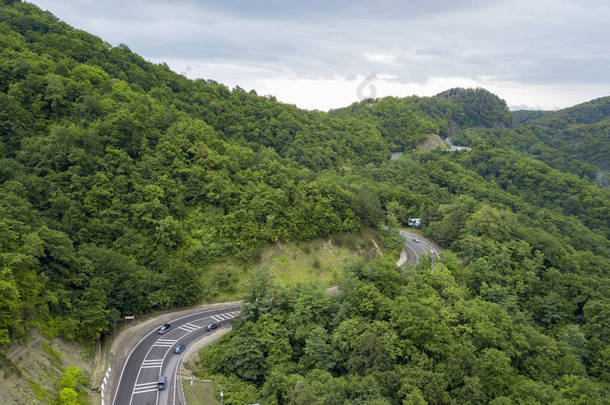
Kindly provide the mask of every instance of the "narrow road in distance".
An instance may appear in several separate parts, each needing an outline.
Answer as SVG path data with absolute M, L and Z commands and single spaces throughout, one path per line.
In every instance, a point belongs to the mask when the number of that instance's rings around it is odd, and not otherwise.
M 432 242 L 414 233 L 402 230 L 399 233 L 405 238 L 405 248 L 404 248 L 400 258 L 397 263 L 398 266 L 409 264 L 414 266 L 417 265 L 420 260 L 423 256 L 430 256 L 436 260 L 440 259 L 441 248 Z

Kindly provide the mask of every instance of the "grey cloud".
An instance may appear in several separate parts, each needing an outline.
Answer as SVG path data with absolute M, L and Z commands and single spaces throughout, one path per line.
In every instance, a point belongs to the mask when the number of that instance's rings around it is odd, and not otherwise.
M 92 32 L 116 45 L 121 42 L 146 57 L 158 59 L 168 58 L 248 66 L 279 74 L 292 74 L 299 77 L 332 77 L 336 75 L 351 77 L 377 72 L 396 76 L 395 81 L 422 83 L 432 77 L 456 77 L 475 78 L 484 76 L 530 84 L 568 83 L 610 83 L 610 42 L 610 6 L 603 0 L 567 1 L 539 0 L 494 1 L 472 0 L 456 2 L 451 0 L 413 1 L 382 0 L 294 1 L 265 0 L 258 2 L 235 0 L 134 1 L 130 2 L 79 0 L 67 3 L 56 0 L 37 0 L 33 3 L 49 9 L 67 22 Z M 371 60 L 366 54 L 394 55 L 389 61 Z

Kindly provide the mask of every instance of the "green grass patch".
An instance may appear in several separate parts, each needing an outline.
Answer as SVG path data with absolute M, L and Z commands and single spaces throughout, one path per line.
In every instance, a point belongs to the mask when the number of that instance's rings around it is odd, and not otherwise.
M 42 402 L 51 404 L 54 399 L 54 394 L 50 391 L 44 388 L 39 384 L 31 379 L 27 379 L 27 382 L 34 396 L 37 400 Z
M 47 343 L 43 343 L 42 345 L 43 349 L 47 354 L 50 362 L 53 366 L 59 370 L 63 369 L 63 363 L 61 357 L 61 353 L 55 350 Z
M 206 269 L 203 281 L 206 301 L 224 301 L 237 299 L 242 295 L 246 281 L 249 272 L 262 267 L 268 268 L 274 277 L 275 283 L 281 286 L 289 286 L 309 280 L 315 280 L 327 287 L 337 284 L 343 272 L 343 268 L 346 263 L 359 257 L 371 258 L 376 256 L 377 252 L 372 241 L 374 239 L 381 246 L 377 233 L 371 230 L 366 230 L 358 234 L 339 234 L 309 241 L 301 241 L 286 243 L 279 242 L 262 250 L 259 259 L 253 263 L 242 263 L 235 259 L 230 259 L 222 263 L 211 265 Z
M 425 151 L 436 149 L 446 150 L 450 150 L 450 146 L 439 136 L 435 134 L 428 134 L 423 142 L 419 145 L 417 149 Z
M 203 380 L 196 378 L 193 381 L 193 385 L 191 385 L 191 381 L 187 379 L 183 381 L 184 391 L 186 403 L 190 405 L 219 405 L 220 403 L 216 396 L 215 386 L 213 382 L 209 380 Z

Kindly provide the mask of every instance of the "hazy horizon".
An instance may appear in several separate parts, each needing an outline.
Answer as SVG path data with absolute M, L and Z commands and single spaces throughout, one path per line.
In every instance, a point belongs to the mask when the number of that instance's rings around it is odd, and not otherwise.
M 406 4 L 390 0 L 372 3 L 360 1 L 278 3 L 270 0 L 255 4 L 239 0 L 217 1 L 180 0 L 169 4 L 158 1 L 109 2 L 97 3 L 90 0 L 77 0 L 68 4 L 57 0 L 33 0 L 34 4 L 50 11 L 63 21 L 96 35 L 115 46 L 121 43 L 154 63 L 167 63 L 171 69 L 190 78 L 211 79 L 224 84 L 273 95 L 280 101 L 297 105 L 302 108 L 326 110 L 345 106 L 368 96 L 430 96 L 452 87 L 483 87 L 503 98 L 512 109 L 559 109 L 610 94 L 610 29 L 606 23 L 610 18 L 610 6 L 600 0 L 568 1 L 516 2 L 468 0 L 457 5 L 446 0 L 437 0 L 423 4 Z

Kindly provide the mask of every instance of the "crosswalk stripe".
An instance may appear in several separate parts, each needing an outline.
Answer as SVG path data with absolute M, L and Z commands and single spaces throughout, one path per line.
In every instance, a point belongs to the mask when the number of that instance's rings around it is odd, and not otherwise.
M 187 323 L 187 324 L 180 326 L 179 329 L 189 332 L 192 332 L 198 329 L 199 329 L 199 327 L 192 325 Z
M 218 321 L 223 320 L 216 317 L 218 316 L 216 316 L 212 316 L 210 317 L 216 321 Z
M 157 385 L 157 382 L 153 381 L 154 382 L 150 382 L 135 384 L 134 388 L 136 389 L 143 388 L 149 386 L 153 386 Z
M 144 390 L 136 391 L 134 390 L 133 394 L 139 394 L 153 392 L 158 391 L 158 388 L 154 387 L 156 388 L 151 388 Z

